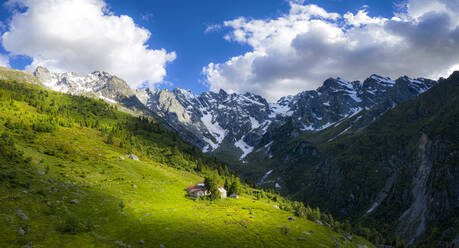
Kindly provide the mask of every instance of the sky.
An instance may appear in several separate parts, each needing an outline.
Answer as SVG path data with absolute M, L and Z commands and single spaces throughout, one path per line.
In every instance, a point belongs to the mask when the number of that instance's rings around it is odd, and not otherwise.
M 0 6 L 0 29 L 1 33 L 0 64 L 17 69 L 34 70 L 37 65 L 44 66 L 55 72 L 73 71 L 83 75 L 96 70 L 104 70 L 125 79 L 131 87 L 178 88 L 188 89 L 197 94 L 209 90 L 217 91 L 223 89 L 229 92 L 251 92 L 261 95 L 271 101 L 306 90 L 316 89 L 327 77 L 341 77 L 348 80 L 363 80 L 371 74 L 378 74 L 395 78 L 404 75 L 437 79 L 459 68 L 459 14 L 452 10 L 459 9 L 459 0 L 410 0 L 382 1 L 372 0 L 201 0 L 197 1 L 181 0 L 136 1 L 112 0 L 8 0 Z

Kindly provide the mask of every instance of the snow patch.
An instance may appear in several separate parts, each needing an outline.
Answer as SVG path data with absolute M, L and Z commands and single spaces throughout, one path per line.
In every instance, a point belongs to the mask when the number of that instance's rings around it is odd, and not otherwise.
M 267 131 L 267 130 L 271 124 L 273 122 L 269 120 L 266 121 L 262 123 L 263 129 L 262 127 L 263 133 L 264 135 Z
M 293 115 L 293 110 L 292 112 L 290 108 L 287 104 L 283 104 L 275 103 L 270 106 L 273 113 L 270 114 L 269 117 L 272 118 L 276 117 L 277 115 L 284 116 L 289 116 Z
M 334 137 L 328 140 L 327 142 L 330 142 L 334 140 L 341 135 L 348 131 L 352 126 L 350 126 L 344 130 Z
M 358 103 L 362 102 L 362 99 L 361 98 L 357 96 L 357 92 L 353 90 L 346 90 L 343 92 L 346 92 L 350 98 L 351 97 L 355 102 L 360 102 Z
M 197 97 L 189 90 L 181 89 L 182 88 L 177 88 L 177 92 L 178 90 L 187 100 L 189 99 L 193 99 Z
M 245 136 L 244 136 L 234 144 L 237 148 L 241 149 L 243 153 L 241 157 L 240 156 L 240 160 L 243 160 L 247 155 L 253 151 L 253 147 L 245 143 L 243 140 Z
M 416 88 L 416 89 L 420 95 L 421 94 L 428 90 L 430 88 L 421 81 L 416 79 L 412 79 L 408 78 L 409 81 L 412 87 Z
M 240 96 L 244 99 L 243 100 L 257 105 L 264 106 L 264 104 L 254 100 L 246 96 Z
M 271 146 L 272 145 L 274 141 L 272 141 L 270 142 L 263 147 L 268 151 L 270 150 Z
M 387 77 L 383 77 L 378 75 L 372 75 L 371 78 L 377 81 L 385 84 L 389 86 L 391 86 L 395 85 L 396 82 L 393 80 Z
M 203 152 L 208 152 L 216 149 L 219 147 L 219 144 L 215 144 L 212 140 L 206 137 L 203 138 L 206 143 L 208 143 L 208 145 L 204 147 Z M 209 150 L 211 146 L 211 148 L 213 149 Z M 205 148 L 205 151 L 204 150 Z
M 323 125 L 319 128 L 317 129 L 318 131 L 323 130 L 333 125 L 334 124 L 329 122 Z
M 316 131 L 316 130 L 312 125 L 308 125 L 304 124 L 302 128 L 299 129 L 302 131 Z
M 378 202 L 375 202 L 372 206 L 367 212 L 367 214 L 372 212 L 379 204 Z
M 249 118 L 250 120 L 252 129 L 258 129 L 256 128 L 260 127 L 260 123 L 254 118 L 250 116 Z
M 103 96 L 102 93 L 99 92 L 99 98 L 110 103 L 114 104 L 118 103 L 118 102 L 109 98 Z
M 212 146 L 213 149 L 216 149 L 221 143 L 225 137 L 227 133 L 227 131 L 222 128 L 218 123 L 217 121 L 212 122 L 212 115 L 207 112 L 203 109 L 200 109 L 203 116 L 201 117 L 201 121 L 207 129 L 211 135 L 215 138 L 217 142 L 216 144 L 209 139 L 205 138 L 204 139 L 208 144 Z
M 274 170 L 269 170 L 261 179 L 258 184 L 258 185 L 262 185 L 266 179 L 273 171 Z
M 327 123 L 317 128 L 315 128 L 311 125 L 303 125 L 303 127 L 299 129 L 302 131 L 320 131 L 325 129 L 333 125 L 335 123 L 328 122 Z

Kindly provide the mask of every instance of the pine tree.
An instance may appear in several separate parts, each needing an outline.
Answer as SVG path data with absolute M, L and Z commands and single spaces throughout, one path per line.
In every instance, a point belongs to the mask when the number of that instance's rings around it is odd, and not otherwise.
M 218 187 L 216 181 L 214 177 L 205 177 L 205 181 L 204 182 L 205 186 L 210 193 L 210 199 L 214 200 L 220 198 L 220 192 L 218 189 Z
M 229 192 L 230 196 L 232 194 L 234 194 L 238 195 L 242 193 L 242 189 L 241 184 L 239 178 L 235 178 L 231 184 Z
M 317 206 L 313 211 L 313 216 L 315 220 L 319 220 L 321 219 L 321 215 L 320 210 Z
M 113 144 L 113 134 L 111 131 L 108 136 L 106 141 L 104 142 L 107 144 Z
M 227 190 L 229 190 L 231 185 L 230 184 L 228 178 L 225 178 L 224 188 Z

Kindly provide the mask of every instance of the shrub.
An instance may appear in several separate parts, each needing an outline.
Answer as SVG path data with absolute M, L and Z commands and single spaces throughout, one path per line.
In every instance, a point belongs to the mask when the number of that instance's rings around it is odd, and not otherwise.
M 44 122 L 40 121 L 41 122 L 36 122 L 32 124 L 32 128 L 34 131 L 41 132 L 48 132 L 48 133 L 52 132 L 56 130 L 56 126 L 53 124 L 48 122 Z
M 62 226 L 60 231 L 63 233 L 77 234 L 79 227 L 79 222 L 77 218 L 73 216 L 68 216 L 65 220 L 63 226 Z

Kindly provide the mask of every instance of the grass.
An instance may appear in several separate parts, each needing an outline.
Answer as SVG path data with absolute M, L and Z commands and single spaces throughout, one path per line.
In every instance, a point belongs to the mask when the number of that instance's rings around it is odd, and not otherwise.
M 0 98 L 0 133 L 7 131 L 13 137 L 17 151 L 30 161 L 17 161 L 0 155 L 0 247 L 23 247 L 27 245 L 34 247 L 158 247 L 161 243 L 166 247 L 336 247 L 335 241 L 342 247 L 355 247 L 359 244 L 374 247 L 362 238 L 354 236 L 352 241 L 342 239 L 343 234 L 334 232 L 331 227 L 320 225 L 298 216 L 294 221 L 287 220 L 293 213 L 275 208 L 277 203 L 268 199 L 256 200 L 253 196 L 242 194 L 238 200 L 229 198 L 215 201 L 197 200 L 186 196 L 186 186 L 197 182 L 203 178 L 192 172 L 176 169 L 141 155 L 141 162 L 127 158 L 128 150 L 120 147 L 116 137 L 114 144 L 106 144 L 106 136 L 96 129 L 84 127 L 76 124 L 71 127 L 59 127 L 53 132 L 39 132 L 8 128 L 3 125 L 7 120 L 29 126 L 37 119 L 48 117 L 48 113 L 41 112 L 25 102 Z

